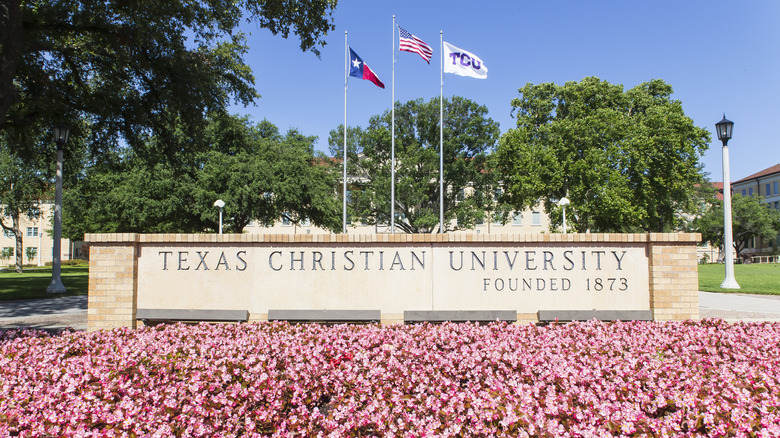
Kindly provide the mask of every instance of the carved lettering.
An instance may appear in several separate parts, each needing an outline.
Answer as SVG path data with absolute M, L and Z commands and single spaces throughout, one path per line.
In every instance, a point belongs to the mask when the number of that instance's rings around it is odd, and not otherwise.
M 200 270 L 200 267 L 203 266 L 205 270 L 209 270 L 205 262 L 205 258 L 208 254 L 208 250 L 202 253 L 201 251 L 196 252 L 200 260 L 199 264 L 198 265 L 195 270 Z
M 320 270 L 324 270 L 321 263 L 323 255 L 322 253 L 318 251 L 314 251 L 313 253 L 312 262 L 312 270 L 317 270 L 317 266 L 319 266 Z
M 224 252 L 222 252 L 220 256 L 216 267 L 215 270 L 219 270 L 220 266 L 224 266 L 225 270 L 230 270 L 229 266 L 228 265 L 227 259 Z
M 281 257 L 282 253 L 281 251 L 273 251 L 269 256 L 269 265 L 272 270 L 276 271 L 280 271 L 282 268 L 281 264 L 278 268 L 274 265 L 274 263 L 273 259 L 275 255 L 277 255 Z
M 351 258 L 348 256 L 354 253 L 351 250 L 349 251 L 345 251 L 344 256 L 345 259 L 350 263 L 350 267 L 348 269 L 346 265 L 344 267 L 345 272 L 346 271 L 352 271 L 354 268 L 355 264 Z
M 622 270 L 622 265 L 621 267 L 622 260 L 625 255 L 627 251 L 624 250 L 619 258 L 616 251 L 612 251 L 612 253 L 615 257 L 617 262 L 617 270 Z
M 246 251 L 241 250 L 243 251 L 238 251 L 236 254 L 236 259 L 237 257 L 238 261 L 242 263 L 242 266 L 236 265 L 236 269 L 239 271 L 243 271 L 247 269 L 247 262 L 240 256 L 242 255 L 246 255 Z
M 187 258 L 188 252 L 186 251 L 180 251 L 178 252 L 179 258 L 178 270 L 189 270 L 189 266 L 188 265 L 184 266 L 187 262 Z
M 463 265 L 463 251 L 460 251 L 460 263 L 459 267 L 456 268 L 454 265 L 453 258 L 453 252 L 455 251 L 449 251 L 450 259 L 450 267 L 452 270 L 459 271 L 462 269 Z
M 544 267 L 543 270 L 548 270 L 548 266 L 549 266 L 549 270 L 556 270 L 554 266 L 553 265 L 553 253 L 550 251 L 544 251 L 543 254 L 544 263 Z
M 171 251 L 159 251 L 158 254 L 163 255 L 163 270 L 168 270 L 167 267 L 167 257 L 169 254 L 173 254 L 173 252 Z

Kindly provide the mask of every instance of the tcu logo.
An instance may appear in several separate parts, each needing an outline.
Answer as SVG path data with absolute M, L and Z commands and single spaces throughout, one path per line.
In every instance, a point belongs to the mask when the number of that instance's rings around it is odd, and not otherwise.
M 467 53 L 457 53 L 455 52 L 448 55 L 452 58 L 452 65 L 457 65 L 458 63 L 462 66 L 467 67 L 471 67 L 476 70 L 480 70 L 481 66 L 481 62 L 479 59 L 470 57 Z

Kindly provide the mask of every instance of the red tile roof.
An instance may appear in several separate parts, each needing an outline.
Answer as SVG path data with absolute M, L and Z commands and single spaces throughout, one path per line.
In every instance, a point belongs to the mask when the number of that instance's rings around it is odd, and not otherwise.
M 723 182 L 710 182 L 711 185 L 717 190 L 716 195 L 716 199 L 722 201 L 723 199 Z
M 733 184 L 739 183 L 747 181 L 774 174 L 780 173 L 780 163 L 763 170 L 734 182 Z

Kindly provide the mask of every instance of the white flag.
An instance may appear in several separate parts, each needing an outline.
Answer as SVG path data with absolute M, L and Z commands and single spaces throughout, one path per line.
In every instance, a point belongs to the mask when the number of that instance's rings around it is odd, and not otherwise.
M 488 70 L 480 58 L 473 54 L 443 41 L 444 51 L 444 72 L 456 74 L 461 76 L 465 76 L 483 79 L 487 78 L 487 74 Z

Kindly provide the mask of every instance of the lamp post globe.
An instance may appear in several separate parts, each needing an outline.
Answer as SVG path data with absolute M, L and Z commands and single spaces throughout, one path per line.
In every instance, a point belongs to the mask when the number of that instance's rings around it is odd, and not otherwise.
M 566 206 L 570 205 L 570 201 L 568 198 L 564 197 L 558 201 L 558 205 L 560 205 L 561 206 L 563 210 L 562 214 L 563 214 L 562 222 L 563 230 L 563 234 L 567 234 L 566 210 Z
M 53 230 L 53 248 L 52 271 L 52 280 L 46 291 L 51 294 L 58 294 L 65 293 L 66 289 L 61 280 L 61 221 L 62 197 L 63 150 L 69 135 L 69 129 L 64 126 L 54 126 L 53 133 L 54 140 L 57 146 L 56 161 L 55 202 Z
M 215 201 L 214 206 L 219 208 L 219 235 L 223 234 L 222 220 L 223 208 L 225 206 L 225 202 L 223 200 L 219 199 Z
M 716 130 L 718 138 L 722 141 L 723 185 L 724 236 L 725 270 L 725 277 L 720 287 L 724 289 L 740 289 L 734 275 L 734 258 L 733 249 L 731 195 L 728 142 L 732 138 L 734 122 L 726 119 L 724 114 L 723 119 L 716 124 Z

